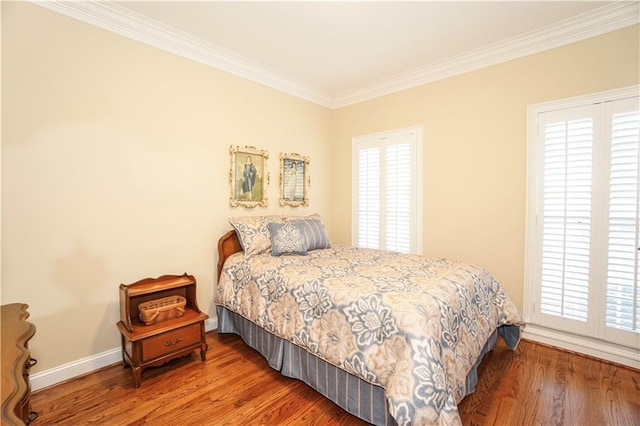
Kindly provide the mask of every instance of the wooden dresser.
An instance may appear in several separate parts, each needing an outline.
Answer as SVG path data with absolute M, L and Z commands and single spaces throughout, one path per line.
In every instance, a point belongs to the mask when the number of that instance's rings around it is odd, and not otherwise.
M 32 423 L 37 417 L 37 413 L 30 410 L 30 387 L 29 376 L 30 368 L 37 362 L 30 357 L 30 352 L 28 348 L 28 341 L 34 336 L 36 329 L 34 325 L 26 321 L 29 316 L 27 304 L 15 303 L 1 306 L 1 326 L 2 364 L 1 369 L 2 425 L 20 425 Z

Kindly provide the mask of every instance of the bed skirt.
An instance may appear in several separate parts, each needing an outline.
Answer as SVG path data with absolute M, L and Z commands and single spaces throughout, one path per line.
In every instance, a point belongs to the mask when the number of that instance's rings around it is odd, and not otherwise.
M 221 306 L 217 306 L 218 324 L 218 333 L 233 333 L 239 335 L 247 345 L 261 353 L 272 368 L 279 371 L 285 376 L 301 380 L 348 412 L 367 422 L 377 425 L 396 425 L 395 421 L 389 412 L 383 388 L 369 383 L 324 361 L 293 344 L 270 333 L 241 316 Z M 477 369 L 484 355 L 494 348 L 498 332 L 494 331 L 486 343 L 478 359 L 467 377 L 466 384 L 466 395 L 473 393 L 478 382 Z M 502 326 L 498 331 L 510 348 L 514 349 L 519 339 L 519 329 L 514 326 Z

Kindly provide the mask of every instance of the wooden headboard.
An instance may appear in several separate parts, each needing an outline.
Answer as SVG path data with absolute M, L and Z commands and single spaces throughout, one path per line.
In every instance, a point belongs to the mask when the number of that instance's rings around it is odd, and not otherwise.
M 220 238 L 218 242 L 218 257 L 217 274 L 217 278 L 219 281 L 222 268 L 226 259 L 234 253 L 239 252 L 243 250 L 236 233 L 234 230 L 229 231 Z

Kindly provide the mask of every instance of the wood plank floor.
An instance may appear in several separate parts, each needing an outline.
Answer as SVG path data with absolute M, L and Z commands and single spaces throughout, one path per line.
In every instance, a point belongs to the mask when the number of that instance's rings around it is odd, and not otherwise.
M 284 377 L 270 368 L 262 356 L 248 347 L 235 335 L 218 335 L 215 331 L 207 334 L 209 349 L 205 363 L 195 354 L 169 363 L 164 366 L 145 370 L 140 388 L 134 389 L 130 370 L 120 364 L 35 392 L 32 396 L 32 406 L 40 415 L 34 425 L 143 425 L 362 425 L 366 424 L 342 410 L 300 381 Z M 465 398 L 459 405 L 463 425 L 640 425 L 640 371 L 607 363 L 522 340 L 516 352 L 510 351 L 499 338 L 497 347 L 486 356 L 479 369 L 480 380 L 475 393 Z

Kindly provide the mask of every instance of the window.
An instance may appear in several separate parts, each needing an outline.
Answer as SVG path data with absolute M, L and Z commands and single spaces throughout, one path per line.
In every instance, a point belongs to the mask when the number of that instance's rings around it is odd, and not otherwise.
M 629 330 L 640 334 L 640 273 L 638 261 L 640 252 L 639 226 L 640 218 L 640 187 L 639 172 L 640 158 L 639 154 L 640 114 L 637 101 L 612 103 L 608 112 L 611 117 L 609 133 L 611 135 L 608 208 L 607 227 L 609 231 L 607 242 L 608 252 L 606 302 L 606 327 L 621 330 Z
M 353 213 L 352 218 L 353 244 L 359 247 L 381 249 L 409 253 L 421 253 L 422 227 L 422 125 L 388 132 L 357 137 L 353 139 Z
M 640 99 L 637 86 L 585 97 L 529 106 L 527 249 L 525 272 L 525 316 L 534 325 L 635 349 L 636 359 L 640 345 L 640 272 L 639 268 L 640 232 Z

